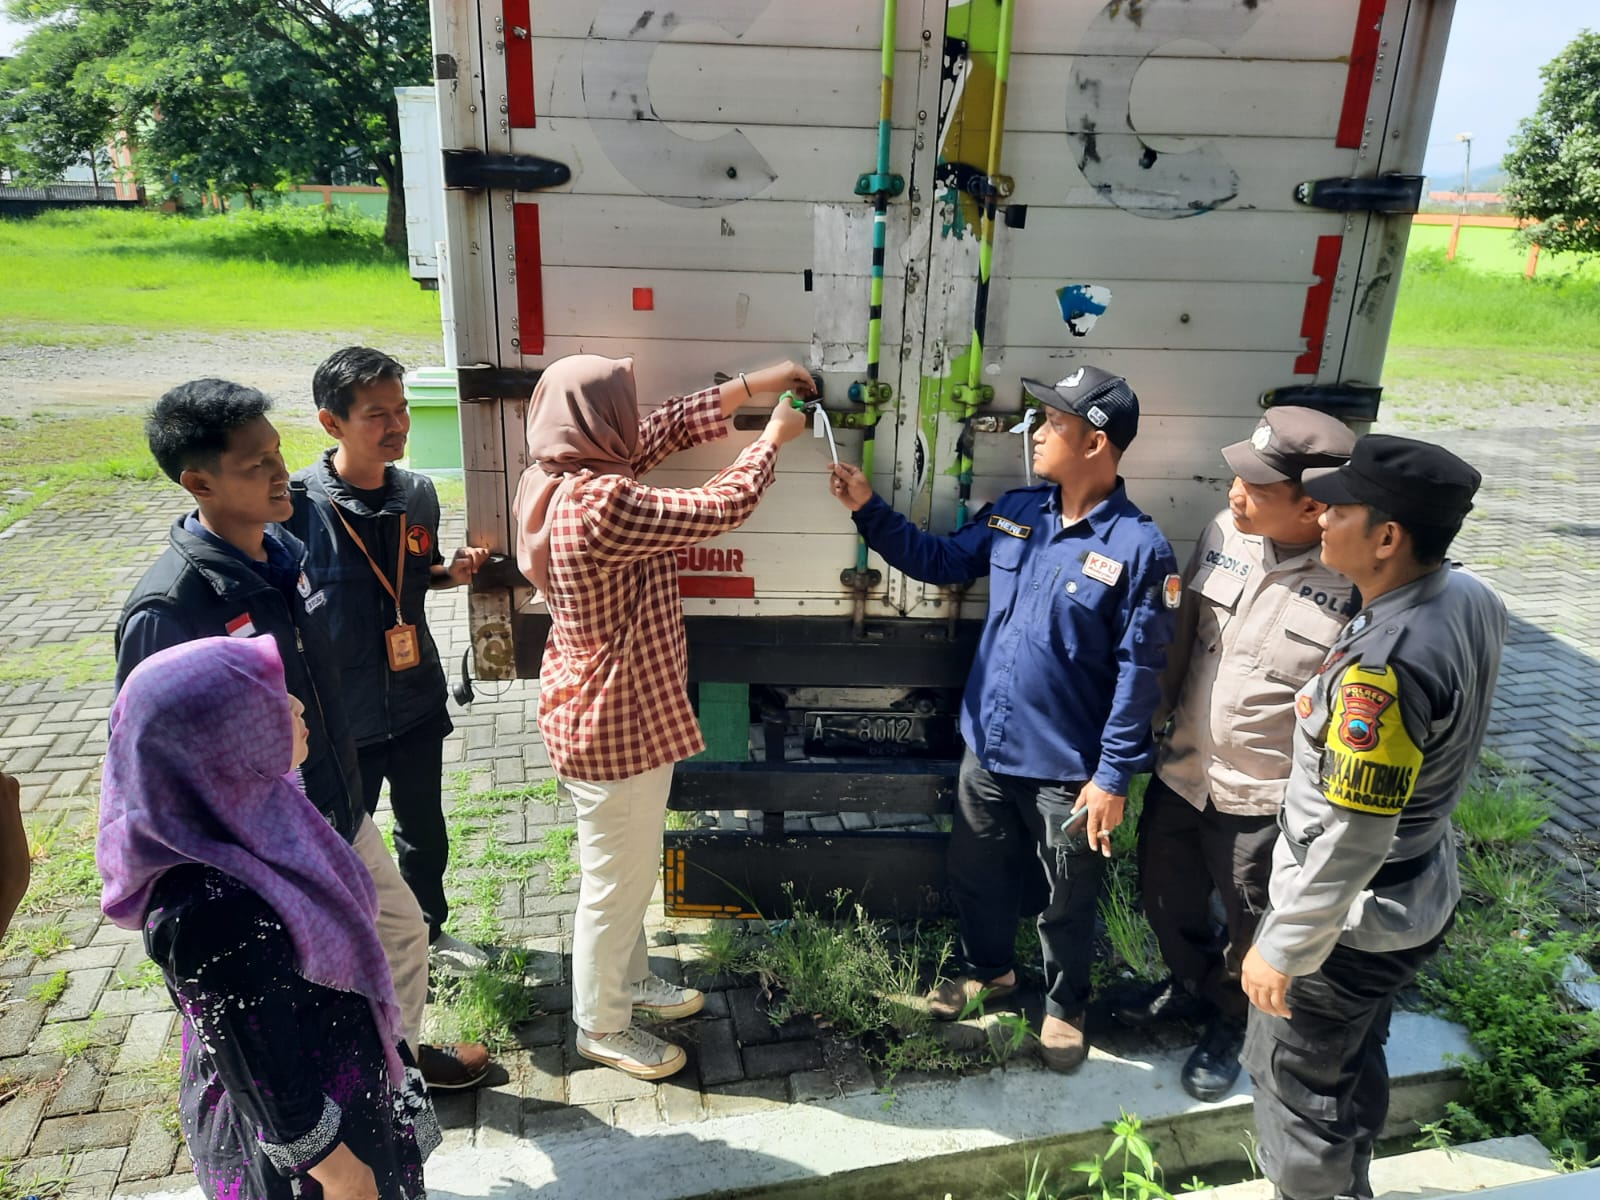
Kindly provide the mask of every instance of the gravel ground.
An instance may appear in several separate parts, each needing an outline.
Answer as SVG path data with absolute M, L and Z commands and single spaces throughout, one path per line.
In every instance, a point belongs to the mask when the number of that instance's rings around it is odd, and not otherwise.
M 129 341 L 100 346 L 0 345 L 0 417 L 25 418 L 36 413 L 134 408 L 143 410 L 166 389 L 191 379 L 217 375 L 256 387 L 285 405 L 309 402 L 310 379 L 315 368 L 332 350 L 363 341 L 371 334 L 334 332 L 320 333 L 199 334 L 185 332 L 169 334 L 135 334 Z M 440 340 L 392 339 L 378 344 L 409 367 L 442 364 L 443 358 Z
M 327 333 L 193 334 L 136 334 L 126 341 L 92 347 L 49 345 L 0 346 L 0 418 L 24 418 L 38 412 L 85 411 L 145 407 L 166 389 L 189 379 L 218 374 L 259 388 L 286 405 L 309 402 L 309 382 L 316 365 L 336 348 L 366 340 L 371 333 Z M 1600 389 L 1588 380 L 1574 380 L 1571 390 L 1559 390 L 1537 381 L 1520 381 L 1514 395 L 1446 380 L 1425 385 L 1410 380 L 1387 401 L 1377 430 L 1426 434 L 1428 430 L 1560 428 L 1594 421 L 1600 408 Z M 386 339 L 376 343 L 409 367 L 442 364 L 442 349 L 438 339 Z

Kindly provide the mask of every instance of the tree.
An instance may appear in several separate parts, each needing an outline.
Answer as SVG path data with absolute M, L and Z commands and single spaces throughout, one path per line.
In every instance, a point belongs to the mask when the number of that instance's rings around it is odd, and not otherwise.
M 1553 253 L 1600 253 L 1600 33 L 1584 31 L 1540 71 L 1545 85 L 1536 112 L 1521 122 L 1502 164 L 1509 177 L 1506 189 L 1507 208 L 1513 214 L 1536 222 L 1523 231 L 1523 238 Z
M 57 169 L 122 128 L 137 141 L 143 181 L 159 192 L 181 187 L 247 191 L 285 181 L 330 180 L 353 161 L 389 187 L 385 240 L 393 246 L 405 243 L 405 218 L 395 86 L 427 82 L 430 53 L 426 0 L 8 0 L 16 18 L 38 22 L 15 59 L 0 68 L 0 127 L 10 127 L 8 156 L 34 175 Z

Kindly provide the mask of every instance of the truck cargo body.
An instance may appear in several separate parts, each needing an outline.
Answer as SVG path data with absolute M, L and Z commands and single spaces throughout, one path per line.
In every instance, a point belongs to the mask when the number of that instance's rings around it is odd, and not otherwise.
M 434 0 L 433 13 L 455 361 L 458 365 L 470 540 L 509 555 L 527 400 L 540 367 L 570 352 L 633 355 L 644 404 L 786 357 L 820 373 L 841 459 L 861 462 L 869 439 L 876 490 L 925 529 L 947 533 L 1000 492 L 1028 481 L 1022 376 L 1056 380 L 1089 362 L 1126 375 L 1142 399 L 1141 433 L 1122 463 L 1131 498 L 1154 517 L 1183 559 L 1199 528 L 1224 504 L 1229 478 L 1217 448 L 1248 435 L 1265 402 L 1310 403 L 1356 422 L 1371 420 L 1452 6 L 1427 0 L 927 0 L 883 7 L 858 0 L 695 0 L 670 8 L 605 0 Z M 678 555 L 692 676 L 712 750 L 677 773 L 674 809 L 768 813 L 753 829 L 669 831 L 667 901 L 676 913 L 777 912 L 784 879 L 806 893 L 846 885 L 879 912 L 940 908 L 942 835 L 898 829 L 806 833 L 782 813 L 938 813 L 948 809 L 959 745 L 952 718 L 984 612 L 985 590 L 925 586 L 861 550 L 846 511 L 827 494 L 828 441 L 804 437 L 783 449 L 776 483 L 742 529 Z M 505 572 L 482 577 L 471 598 L 476 673 L 489 679 L 537 676 L 547 622 L 524 580 Z M 736 416 L 732 438 L 673 457 L 649 483 L 697 486 L 760 431 L 763 414 Z M 882 211 L 881 349 L 871 365 L 875 209 Z

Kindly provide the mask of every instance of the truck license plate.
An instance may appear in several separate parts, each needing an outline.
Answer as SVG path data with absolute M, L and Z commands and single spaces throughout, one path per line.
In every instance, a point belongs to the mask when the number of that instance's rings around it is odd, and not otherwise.
M 806 751 L 810 753 L 832 753 L 886 755 L 915 750 L 924 751 L 931 747 L 931 717 L 920 714 L 876 711 L 812 712 L 804 713 Z

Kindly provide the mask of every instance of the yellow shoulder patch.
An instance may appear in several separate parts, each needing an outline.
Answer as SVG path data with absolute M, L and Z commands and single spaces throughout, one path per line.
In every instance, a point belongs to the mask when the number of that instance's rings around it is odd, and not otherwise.
M 1410 798 L 1424 757 L 1404 726 L 1400 707 L 1398 678 L 1391 666 L 1375 672 L 1357 664 L 1346 669 L 1333 693 L 1333 703 L 1323 775 L 1324 790 L 1329 802 L 1342 808 L 1381 815 L 1398 815 Z

